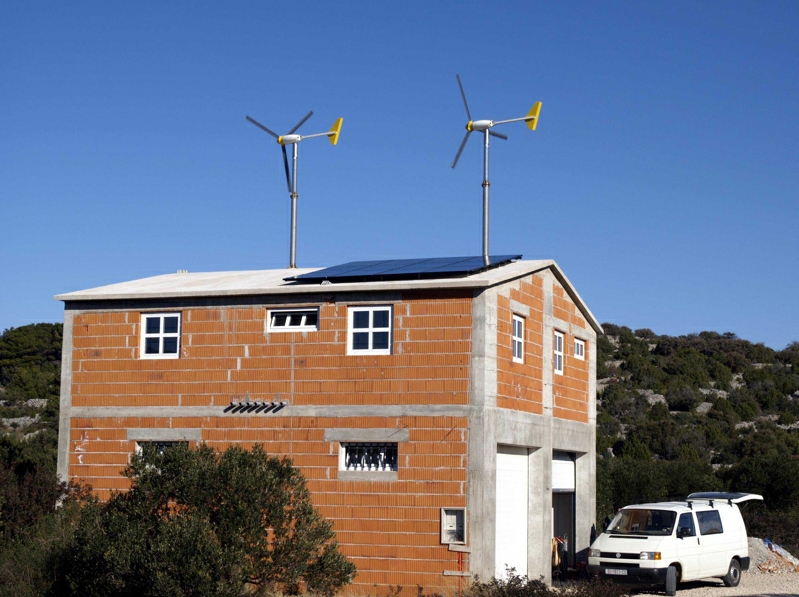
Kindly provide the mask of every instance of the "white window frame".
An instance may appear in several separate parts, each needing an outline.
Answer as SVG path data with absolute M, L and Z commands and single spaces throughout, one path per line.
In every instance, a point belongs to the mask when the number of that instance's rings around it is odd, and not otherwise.
M 272 309 L 268 311 L 268 332 L 297 332 L 318 331 L 319 319 L 319 308 L 287 308 L 285 309 Z M 296 316 L 301 317 L 301 322 L 299 326 L 277 326 L 273 325 L 274 321 L 274 316 L 281 314 L 289 314 L 289 322 Z M 316 324 L 308 325 L 305 323 L 307 315 L 312 313 L 316 314 Z
M 564 333 L 559 331 L 555 330 L 553 336 L 553 369 L 555 374 L 559 375 L 563 375 L 564 371 Z
M 141 314 L 140 355 L 140 359 L 175 359 L 179 358 L 181 350 L 182 312 L 165 312 L 159 313 L 145 312 Z M 165 333 L 161 331 L 157 333 L 147 333 L 147 319 L 156 318 L 160 318 L 159 331 L 163 330 L 164 318 L 169 317 L 178 317 L 178 328 L 176 333 Z M 177 338 L 177 351 L 174 353 L 163 353 L 163 342 L 164 338 Z M 146 340 L 149 338 L 159 338 L 159 353 L 145 353 Z
M 349 441 L 340 443 L 339 456 L 339 471 L 344 471 L 358 473 L 396 473 L 398 469 L 399 459 L 398 446 L 398 442 L 371 442 Z M 370 448 L 378 450 L 382 447 L 389 448 L 393 450 L 395 456 L 392 469 L 390 461 L 386 460 L 389 464 L 382 468 L 373 466 L 367 467 L 355 465 L 348 465 L 346 456 L 348 448 L 359 449 L 366 449 Z
M 381 305 L 377 306 L 349 306 L 348 321 L 347 350 L 347 355 L 388 355 L 392 353 L 393 339 L 393 307 L 390 305 Z M 354 333 L 368 333 L 369 340 L 369 344 L 368 348 L 362 349 L 354 349 L 353 346 Z M 374 312 L 379 311 L 388 311 L 388 327 L 373 328 Z M 388 348 L 373 348 L 373 341 L 375 332 L 388 332 Z M 354 323 L 355 313 L 369 312 L 369 327 L 365 328 L 354 328 Z
M 524 340 L 524 317 L 513 313 L 512 320 L 512 340 L 513 362 L 522 363 L 524 362 L 524 353 L 525 349 Z
M 586 344 L 584 340 L 575 337 L 574 344 L 574 354 L 575 358 L 581 360 L 585 360 L 585 348 Z

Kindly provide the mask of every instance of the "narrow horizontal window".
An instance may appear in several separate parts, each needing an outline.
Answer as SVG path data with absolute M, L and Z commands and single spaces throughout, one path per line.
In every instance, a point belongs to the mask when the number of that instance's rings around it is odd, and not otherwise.
M 384 472 L 397 471 L 398 453 L 397 442 L 378 443 L 374 442 L 349 442 L 341 444 L 339 470 L 350 471 L 367 471 Z
M 142 455 L 148 447 L 154 449 L 154 454 L 158 456 L 162 455 L 165 451 L 170 449 L 175 446 L 182 445 L 188 445 L 188 441 L 137 441 L 135 450 L 137 454 Z
M 318 330 L 319 313 L 318 309 L 312 309 L 282 310 L 270 310 L 268 315 L 269 321 L 269 331 L 314 331 Z
M 178 358 L 180 347 L 181 313 L 144 313 L 142 317 L 142 329 L 140 353 L 141 358 L 149 359 Z

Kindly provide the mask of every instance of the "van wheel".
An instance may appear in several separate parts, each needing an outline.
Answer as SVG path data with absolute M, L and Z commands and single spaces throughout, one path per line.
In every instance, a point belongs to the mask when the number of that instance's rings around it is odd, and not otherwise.
M 669 566 L 666 573 L 665 594 L 669 597 L 674 597 L 676 594 L 677 578 L 677 574 L 675 566 Z
M 739 561 L 736 559 L 731 559 L 730 566 L 728 572 L 722 579 L 726 587 L 736 587 L 740 583 L 741 577 L 741 570 Z

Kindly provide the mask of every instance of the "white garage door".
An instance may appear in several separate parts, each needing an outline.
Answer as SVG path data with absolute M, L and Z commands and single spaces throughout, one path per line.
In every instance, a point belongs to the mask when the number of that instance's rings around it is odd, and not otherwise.
M 496 554 L 495 573 L 497 577 L 505 577 L 505 570 L 509 567 L 515 568 L 518 575 L 527 575 L 527 547 L 528 483 L 528 460 L 527 449 L 501 446 L 497 450 L 496 499 Z
M 573 458 L 568 453 L 558 452 L 553 452 L 552 471 L 552 490 L 556 492 L 575 492 L 575 464 Z

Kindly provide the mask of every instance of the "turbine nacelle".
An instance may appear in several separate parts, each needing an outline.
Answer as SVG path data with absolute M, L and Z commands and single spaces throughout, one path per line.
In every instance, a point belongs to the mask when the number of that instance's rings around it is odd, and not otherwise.
M 465 127 L 467 131 L 483 131 L 492 127 L 496 124 L 493 120 L 484 120 L 472 121 L 470 120 Z
M 304 138 L 300 135 L 295 134 L 293 135 L 288 135 L 278 136 L 277 143 L 284 146 L 293 144 L 297 143 Z

